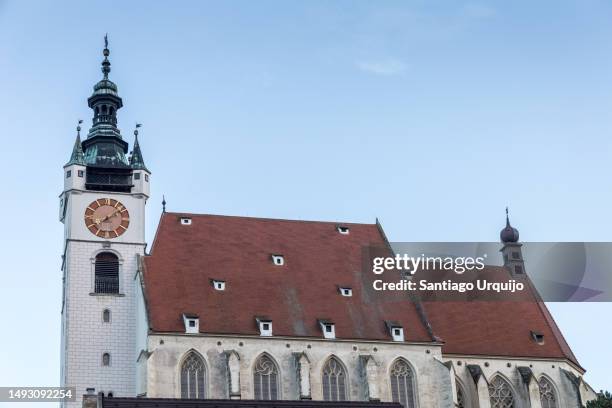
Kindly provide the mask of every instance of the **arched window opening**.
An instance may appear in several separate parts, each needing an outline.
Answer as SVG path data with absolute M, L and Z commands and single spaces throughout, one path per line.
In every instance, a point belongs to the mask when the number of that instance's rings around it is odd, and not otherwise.
M 102 108 L 102 114 L 106 115 L 108 113 L 108 109 L 107 105 L 103 105 Z
M 119 293 L 119 261 L 117 256 L 111 253 L 105 252 L 97 255 L 95 261 L 95 293 L 110 294 Z
M 192 351 L 184 360 L 181 367 L 181 397 L 185 399 L 201 399 L 205 398 L 205 376 L 206 374 L 204 362 L 198 354 Z
M 110 354 L 108 353 L 104 353 L 102 356 L 102 365 L 105 366 L 110 366 Z
M 497 374 L 489 384 L 489 391 L 491 406 L 491 408 L 515 408 L 514 398 L 512 390 L 508 382 Z
M 390 376 L 392 395 L 393 402 L 398 402 L 404 406 L 404 408 L 415 408 L 414 375 L 412 368 L 405 360 L 399 359 L 393 365 L 391 369 Z
M 551 382 L 546 377 L 541 377 L 538 383 L 539 385 L 540 396 L 541 404 L 542 408 L 556 408 L 558 407 L 556 395 L 555 390 Z
M 466 406 L 465 397 L 464 392 L 462 387 L 458 381 L 456 381 L 457 402 L 457 408 L 465 408 Z
M 325 401 L 347 401 L 346 382 L 346 374 L 343 365 L 335 357 L 331 357 L 324 366 L 322 382 L 323 382 L 323 396 Z
M 254 398 L 257 400 L 279 400 L 278 388 L 279 390 L 278 381 L 278 370 L 276 365 L 272 359 L 267 355 L 260 356 L 256 362 L 254 368 Z
M 115 108 L 111 107 L 109 109 L 109 115 L 113 115 L 114 111 L 114 109 Z
M 110 323 L 111 314 L 109 309 L 105 309 L 102 314 L 102 319 L 104 323 Z

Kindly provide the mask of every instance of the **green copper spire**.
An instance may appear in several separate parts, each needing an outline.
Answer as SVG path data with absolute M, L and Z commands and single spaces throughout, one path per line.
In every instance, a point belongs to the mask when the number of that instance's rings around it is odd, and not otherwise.
M 69 162 L 65 165 L 72 165 L 76 164 L 81 165 L 85 165 L 84 153 L 81 145 L 80 132 L 81 128 L 80 124 L 84 121 L 80 120 L 79 119 L 77 129 L 77 135 Z
M 85 155 L 86 165 L 102 168 L 116 168 L 131 169 L 126 155 L 128 148 L 127 142 L 123 141 L 117 125 L 117 111 L 123 106 L 122 99 L 118 96 L 116 84 L 107 78 L 110 71 L 110 62 L 107 57 L 111 54 L 108 48 L 108 37 L 105 35 L 103 53 L 102 72 L 104 76 L 94 87 L 94 92 L 88 99 L 88 106 L 92 109 L 94 114 L 91 127 L 87 137 L 82 144 Z
M 130 159 L 130 163 L 133 169 L 144 170 L 148 172 L 148 170 L 145 165 L 138 139 L 138 129 L 143 125 L 137 123 L 134 131 L 135 139 L 132 154 Z

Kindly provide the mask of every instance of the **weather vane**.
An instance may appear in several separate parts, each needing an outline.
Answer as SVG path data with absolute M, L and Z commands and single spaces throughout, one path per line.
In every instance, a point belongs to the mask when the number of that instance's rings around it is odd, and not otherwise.
M 142 127 L 142 124 L 140 123 L 136 123 L 134 133 L 135 136 L 139 135 L 138 134 L 138 128 Z
M 81 120 L 80 118 L 78 121 L 78 124 L 76 129 L 79 136 L 80 136 L 80 134 L 81 126 L 80 126 L 83 122 L 82 118 Z

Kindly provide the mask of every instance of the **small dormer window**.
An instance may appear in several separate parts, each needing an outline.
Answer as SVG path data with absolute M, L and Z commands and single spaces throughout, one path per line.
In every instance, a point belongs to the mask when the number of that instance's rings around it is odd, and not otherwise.
M 268 318 L 256 318 L 260 333 L 260 336 L 271 336 L 273 335 L 272 326 L 272 320 Z
M 329 339 L 335 339 L 335 325 L 333 322 L 325 320 L 319 320 L 319 324 L 323 333 L 324 338 Z
M 348 287 L 339 287 L 339 291 L 342 296 L 347 297 L 351 297 L 352 295 L 352 289 Z
M 181 225 L 191 225 L 192 223 L 192 219 L 188 217 L 181 217 L 180 220 Z
M 396 327 L 392 329 L 392 337 L 393 341 L 404 341 L 404 335 L 403 328 L 399 327 Z
M 215 290 L 222 291 L 224 291 L 226 286 L 225 281 L 217 280 L 212 279 L 211 281 Z
M 531 334 L 532 338 L 537 344 L 542 345 L 543 345 L 545 341 L 544 338 L 544 334 L 540 332 L 535 331 L 531 331 Z
M 402 342 L 404 341 L 404 331 L 402 326 L 397 322 L 389 321 L 385 322 L 390 334 L 393 341 Z
M 284 257 L 283 255 L 276 254 L 272 254 L 272 260 L 274 265 L 279 266 L 283 266 L 285 262 Z
M 185 333 L 191 333 L 189 334 L 199 333 L 199 318 L 197 315 L 189 314 L 183 314 L 183 319 L 185 327 Z
M 340 234 L 347 235 L 351 232 L 350 231 L 349 227 L 345 226 L 339 226 L 341 225 L 337 226 L 337 230 Z

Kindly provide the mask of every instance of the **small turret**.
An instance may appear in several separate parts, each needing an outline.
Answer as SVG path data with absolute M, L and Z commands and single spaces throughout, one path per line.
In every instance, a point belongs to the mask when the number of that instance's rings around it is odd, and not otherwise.
M 504 244 L 501 250 L 503 257 L 504 265 L 510 272 L 513 276 L 525 274 L 524 262 L 521 249 L 522 245 L 519 241 L 519 231 L 515 228 L 511 226 L 509 219 L 509 212 L 506 206 L 506 226 L 500 231 L 500 241 Z
M 77 134 L 71 155 L 69 161 L 64 166 L 64 191 L 73 190 L 81 190 L 85 189 L 86 165 L 80 135 L 82 120 L 79 120 L 76 128 Z
M 77 129 L 77 134 L 74 145 L 72 153 L 70 159 L 66 165 L 67 166 L 76 164 L 81 165 L 85 165 L 84 154 L 82 147 L 80 135 L 81 126 L 80 126 L 83 121 L 79 119 Z
M 148 198 L 150 194 L 150 171 L 146 168 L 138 139 L 139 129 L 143 125 L 137 122 L 134 132 L 135 139 L 129 162 L 133 172 L 133 188 L 132 192 L 137 193 L 141 193 Z
M 138 129 L 143 125 L 138 123 L 137 123 L 134 131 L 135 139 L 132 153 L 130 159 L 130 163 L 132 168 L 136 170 L 144 170 L 148 172 L 148 170 L 145 165 L 138 138 Z

